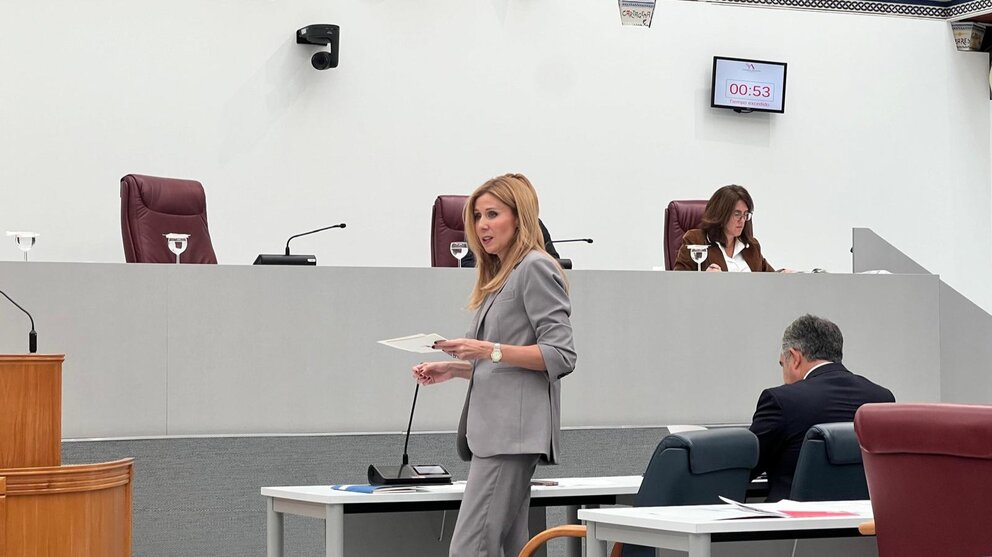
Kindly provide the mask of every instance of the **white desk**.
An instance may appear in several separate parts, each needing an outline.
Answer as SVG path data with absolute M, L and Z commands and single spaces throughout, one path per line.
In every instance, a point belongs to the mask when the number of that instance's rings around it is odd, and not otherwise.
M 856 516 L 807 518 L 766 518 L 718 520 L 714 511 L 727 510 L 729 505 L 710 505 L 675 507 L 655 507 L 578 510 L 578 516 L 587 526 L 587 557 L 606 557 L 607 541 L 614 541 L 688 552 L 689 557 L 710 557 L 711 542 L 769 539 L 858 536 L 858 525 L 873 518 L 870 501 L 849 501 L 845 502 L 791 503 L 787 505 L 775 503 L 754 505 L 759 507 L 784 508 L 791 510 L 841 510 L 855 512 Z
M 416 493 L 391 493 L 365 494 L 332 490 L 329 486 L 261 487 L 261 494 L 267 498 L 267 557 L 283 557 L 283 515 L 288 514 L 318 518 L 325 521 L 326 557 L 344 557 L 344 513 L 357 513 L 457 509 L 462 497 L 465 483 L 461 482 L 452 485 L 426 487 Z M 624 504 L 623 497 L 636 494 L 642 479 L 641 475 L 586 478 L 560 478 L 557 486 L 532 486 L 532 506 L 566 506 L 566 520 L 578 523 L 578 507 L 587 505 Z M 575 539 L 567 548 L 567 555 L 578 557 L 580 550 L 580 540 Z

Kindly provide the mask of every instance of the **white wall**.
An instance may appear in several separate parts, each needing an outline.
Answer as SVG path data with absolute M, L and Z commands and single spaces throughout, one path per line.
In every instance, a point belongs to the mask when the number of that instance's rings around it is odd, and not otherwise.
M 725 182 L 744 183 L 757 201 L 756 231 L 773 265 L 849 271 L 851 226 L 868 226 L 987 309 L 992 309 L 992 239 L 987 55 L 955 52 L 948 24 L 934 21 L 747 8 L 691 2 L 659 2 L 652 29 L 621 28 L 613 0 L 434 0 L 430 2 L 278 0 L 90 0 L 9 3 L 0 22 L 0 229 L 31 229 L 43 234 L 32 257 L 39 260 L 122 261 L 117 182 L 127 172 L 197 178 L 207 187 L 212 237 L 221 263 L 249 263 L 259 251 L 276 252 L 287 235 L 344 220 L 349 229 L 295 241 L 296 251 L 316 253 L 322 265 L 429 265 L 429 210 L 435 194 L 466 192 L 497 172 L 520 171 L 530 175 L 541 193 L 545 219 L 557 237 L 592 236 L 595 245 L 560 249 L 581 268 L 640 269 L 662 264 L 662 209 L 672 198 L 704 198 Z M 711 60 L 715 54 L 788 61 L 789 69 L 786 115 L 740 115 L 707 107 Z M 315 21 L 342 25 L 341 67 L 319 73 L 308 65 L 312 48 L 294 44 L 294 30 Z M 11 244 L 0 245 L 0 259 L 15 260 L 21 255 Z

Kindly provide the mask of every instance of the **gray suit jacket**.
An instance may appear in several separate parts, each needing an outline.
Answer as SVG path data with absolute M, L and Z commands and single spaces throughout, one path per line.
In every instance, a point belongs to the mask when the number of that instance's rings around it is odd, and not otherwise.
M 462 459 L 470 460 L 473 453 L 482 457 L 506 454 L 540 454 L 546 462 L 557 463 L 560 450 L 560 378 L 573 371 L 576 360 L 569 317 L 571 308 L 563 277 L 554 262 L 544 253 L 533 251 L 526 255 L 510 275 L 502 289 L 487 298 L 477 312 L 467 337 L 513 345 L 539 345 L 547 371 L 533 371 L 502 363 L 494 364 L 488 359 L 475 360 L 458 431 L 458 452 Z

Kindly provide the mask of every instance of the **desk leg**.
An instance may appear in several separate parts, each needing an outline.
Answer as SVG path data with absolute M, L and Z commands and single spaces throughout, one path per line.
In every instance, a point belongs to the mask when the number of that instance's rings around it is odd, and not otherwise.
M 586 542 L 586 553 L 587 557 L 607 557 L 607 541 L 596 540 L 596 523 L 590 522 L 586 524 L 587 529 Z
M 711 539 L 709 534 L 690 534 L 688 538 L 688 553 L 689 557 L 711 557 Z
M 582 540 L 579 538 L 565 538 L 565 557 L 582 557 Z M 578 518 L 577 514 L 579 506 L 573 505 L 565 506 L 565 524 L 581 524 Z
M 274 499 L 270 496 L 267 500 L 267 557 L 283 557 L 283 545 L 284 531 L 283 514 L 274 510 Z
M 343 505 L 326 505 L 325 530 L 325 537 L 326 557 L 344 557 L 344 526 Z

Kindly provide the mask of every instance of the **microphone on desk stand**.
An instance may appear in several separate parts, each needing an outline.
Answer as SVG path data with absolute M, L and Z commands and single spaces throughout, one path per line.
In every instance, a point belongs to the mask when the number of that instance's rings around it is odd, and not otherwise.
M 31 325 L 31 329 L 29 333 L 29 353 L 37 353 L 37 332 L 36 334 L 33 318 L 30 313 L 11 298 L 4 292 L 0 289 L 0 294 L 7 298 L 11 303 L 23 312 L 29 317 Z
M 259 254 L 253 263 L 255 265 L 316 265 L 316 259 L 315 255 L 292 255 L 289 246 L 290 241 L 295 238 L 312 234 L 335 228 L 346 228 L 346 222 L 334 225 L 325 227 L 291 236 L 287 239 L 284 254 Z
M 401 465 L 399 467 L 378 465 L 373 464 L 368 466 L 368 482 L 373 485 L 426 485 L 451 484 L 451 475 L 441 464 L 409 465 L 408 446 L 419 387 L 419 382 L 416 387 L 405 439 Z
M 553 240 L 548 240 L 545 244 L 546 251 L 551 245 L 561 243 L 582 242 L 592 244 L 594 239 L 588 238 L 575 238 L 577 239 Z M 559 258 L 558 261 L 563 269 L 572 269 L 572 261 L 569 259 L 565 259 Z

